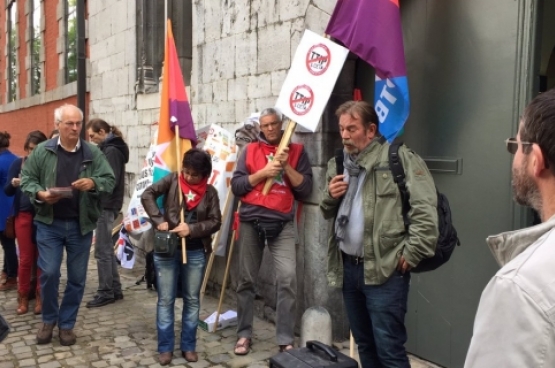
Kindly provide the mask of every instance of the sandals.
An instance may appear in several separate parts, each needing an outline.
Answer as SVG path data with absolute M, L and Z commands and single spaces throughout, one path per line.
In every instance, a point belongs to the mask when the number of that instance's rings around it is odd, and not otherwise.
M 279 345 L 279 351 L 280 353 L 285 352 L 289 350 L 295 349 L 293 348 L 295 347 L 291 344 L 287 344 L 289 345 Z
M 235 346 L 234 353 L 236 355 L 247 355 L 250 351 L 250 349 L 252 345 L 252 339 L 250 338 L 245 338 L 243 337 L 238 339 Z M 239 343 L 241 339 L 244 339 L 243 343 Z

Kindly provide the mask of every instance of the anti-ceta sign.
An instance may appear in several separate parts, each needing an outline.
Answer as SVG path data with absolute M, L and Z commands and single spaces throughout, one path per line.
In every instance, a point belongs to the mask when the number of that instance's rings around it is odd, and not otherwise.
M 341 71 L 349 50 L 324 37 L 318 35 L 310 30 L 306 30 L 295 53 L 290 70 L 283 84 L 276 106 L 288 117 L 303 127 L 313 132 L 317 129 L 321 115 L 328 101 L 336 81 Z
M 295 88 L 292 92 L 290 96 L 290 108 L 296 115 L 301 116 L 307 114 L 311 110 L 314 100 L 314 94 L 310 86 L 306 85 L 300 85 Z

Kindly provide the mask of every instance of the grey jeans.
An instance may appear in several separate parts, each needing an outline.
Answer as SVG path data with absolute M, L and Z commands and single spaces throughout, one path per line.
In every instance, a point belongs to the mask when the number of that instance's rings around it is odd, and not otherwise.
M 278 345 L 294 344 L 294 331 L 296 315 L 296 298 L 297 288 L 296 265 L 295 234 L 293 223 L 288 222 L 278 237 L 267 241 L 268 247 L 273 259 L 277 283 L 276 330 L 276 338 Z M 254 288 L 260 267 L 264 249 L 259 242 L 258 235 L 251 222 L 241 222 L 239 230 L 239 265 L 240 275 L 237 289 L 238 317 L 237 334 L 239 338 L 243 337 L 252 338 L 253 312 L 253 305 L 255 293 Z
M 110 298 L 114 298 L 114 294 L 120 294 L 122 293 L 117 261 L 114 251 L 114 245 L 112 239 L 112 234 L 113 224 L 116 213 L 116 211 L 108 209 L 104 209 L 97 222 L 95 249 L 95 257 L 97 261 L 99 284 L 97 291 L 98 297 Z

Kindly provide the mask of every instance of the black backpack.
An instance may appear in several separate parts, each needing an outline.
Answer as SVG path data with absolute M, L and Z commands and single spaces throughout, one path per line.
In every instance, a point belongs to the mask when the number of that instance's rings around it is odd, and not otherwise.
M 437 197 L 438 229 L 439 233 L 435 255 L 421 261 L 411 272 L 417 273 L 435 270 L 449 260 L 456 246 L 460 245 L 456 230 L 453 224 L 450 207 L 447 197 L 436 189 Z M 405 227 L 408 231 L 410 224 L 410 220 L 407 215 L 410 209 L 409 196 L 406 186 L 404 169 L 398 154 L 399 148 L 404 142 L 394 142 L 389 147 L 389 168 L 392 173 L 394 181 L 397 185 L 400 192 L 402 203 L 402 214 Z

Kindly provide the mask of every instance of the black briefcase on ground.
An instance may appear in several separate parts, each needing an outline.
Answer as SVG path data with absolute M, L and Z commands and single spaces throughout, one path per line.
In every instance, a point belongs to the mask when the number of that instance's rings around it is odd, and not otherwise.
M 326 367 L 335 368 L 358 368 L 357 361 L 335 350 L 327 345 L 317 341 L 307 341 L 307 347 L 292 349 L 274 356 L 270 358 L 270 368 L 322 368 Z

